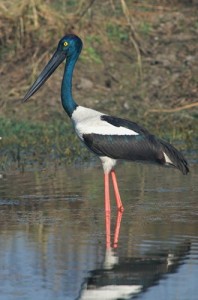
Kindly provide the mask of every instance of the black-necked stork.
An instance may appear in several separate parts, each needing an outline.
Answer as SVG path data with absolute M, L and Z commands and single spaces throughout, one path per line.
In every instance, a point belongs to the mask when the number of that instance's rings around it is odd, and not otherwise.
M 180 170 L 183 174 L 187 174 L 189 171 L 187 162 L 182 154 L 170 144 L 158 138 L 151 134 L 145 129 L 134 122 L 102 113 L 92 109 L 80 106 L 75 102 L 72 96 L 72 77 L 74 68 L 81 51 L 83 45 L 81 40 L 77 35 L 70 34 L 65 36 L 60 40 L 56 51 L 37 79 L 24 97 L 25 102 L 40 88 L 62 62 L 66 59 L 65 67 L 61 90 L 61 98 L 63 107 L 72 121 L 77 135 L 84 144 L 101 159 L 104 171 L 105 199 L 105 211 L 110 213 L 109 178 L 111 175 L 118 210 L 123 211 L 123 206 L 121 200 L 117 183 L 116 175 L 114 170 L 117 160 L 123 159 L 124 160 L 135 161 L 152 162 L 164 166 L 172 166 Z

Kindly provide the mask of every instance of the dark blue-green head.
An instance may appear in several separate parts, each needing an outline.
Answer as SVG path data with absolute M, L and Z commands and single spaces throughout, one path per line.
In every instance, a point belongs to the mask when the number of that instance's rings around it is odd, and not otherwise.
M 38 77 L 31 87 L 28 91 L 23 99 L 24 102 L 28 100 L 46 81 L 52 74 L 56 69 L 64 60 L 65 59 L 73 62 L 73 68 L 74 66 L 76 61 L 81 51 L 83 45 L 81 40 L 78 36 L 71 34 L 67 34 L 69 35 L 66 35 L 59 41 L 58 46 L 55 52 L 52 57 Z M 70 74 L 72 77 L 72 71 L 74 70 L 71 70 Z
M 67 58 L 71 56 L 75 55 L 75 56 L 80 54 L 83 45 L 81 40 L 78 36 L 71 34 L 65 36 L 59 41 L 58 45 L 57 50 L 58 51 L 65 53 L 65 57 Z

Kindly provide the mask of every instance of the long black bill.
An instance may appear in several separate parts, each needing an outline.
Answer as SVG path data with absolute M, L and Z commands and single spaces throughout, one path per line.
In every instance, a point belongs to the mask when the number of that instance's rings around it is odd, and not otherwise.
M 65 58 L 65 53 L 61 52 L 59 51 L 61 50 L 57 50 L 52 57 L 39 76 L 33 84 L 29 90 L 26 94 L 23 99 L 23 102 L 27 101 L 46 81 Z

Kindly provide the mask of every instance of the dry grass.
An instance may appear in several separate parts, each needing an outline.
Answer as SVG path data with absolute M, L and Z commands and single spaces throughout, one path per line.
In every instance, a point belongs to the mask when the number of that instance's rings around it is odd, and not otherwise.
M 109 0 L 103 1 L 102 9 L 99 2 L 94 0 L 86 1 L 74 1 L 73 6 L 69 5 L 70 1 L 57 1 L 55 7 L 54 1 L 34 0 L 14 0 L 1 0 L 0 7 L 0 40 L 1 54 L 13 50 L 16 56 L 21 51 L 27 51 L 28 55 L 35 56 L 40 55 L 40 49 L 47 51 L 55 45 L 60 37 L 67 32 L 80 32 L 83 39 L 88 35 L 93 33 L 101 38 L 105 45 L 109 42 L 107 37 L 105 37 L 106 25 L 110 23 L 121 28 L 128 28 L 131 32 L 131 40 L 138 57 L 138 63 L 140 63 L 141 40 L 136 30 L 136 26 L 133 17 L 132 5 L 128 6 L 125 0 Z
M 193 63 L 189 60 L 188 74 L 182 64 L 185 57 L 194 58 L 194 45 L 190 43 L 195 38 L 196 26 L 196 19 L 192 14 L 192 20 L 188 17 L 193 10 L 193 7 L 187 16 L 180 12 L 180 6 L 186 1 L 174 1 L 174 5 L 170 5 L 169 1 L 143 1 L 139 2 L 128 0 L 103 0 L 102 7 L 100 1 L 94 0 L 67 1 L 59 0 L 55 1 L 49 0 L 0 0 L 0 57 L 1 61 L 0 70 L 1 77 L 0 92 L 0 102 L 1 114 L 15 113 L 19 116 L 28 114 L 32 112 L 32 106 L 29 110 L 16 105 L 18 100 L 22 97 L 30 84 L 35 78 L 52 53 L 60 37 L 67 32 L 74 32 L 81 36 L 85 45 L 77 72 L 83 77 L 87 78 L 95 83 L 96 95 L 90 91 L 77 91 L 82 99 L 86 99 L 86 105 L 94 104 L 99 109 L 99 104 L 103 108 L 106 104 L 105 100 L 110 98 L 109 93 L 115 99 L 112 108 L 116 102 L 116 108 L 121 111 L 131 106 L 127 96 L 133 94 L 138 103 L 130 96 L 133 102 L 133 108 L 145 106 L 145 111 L 149 110 L 151 105 L 160 103 L 160 108 L 165 108 L 162 102 L 172 108 L 190 104 L 189 101 L 198 102 L 195 97 L 197 80 Z M 46 99 L 52 98 L 59 90 L 60 75 L 55 75 L 53 82 L 54 86 L 53 91 L 48 84 Z M 181 60 L 181 64 L 177 60 L 170 62 L 169 55 L 170 51 Z M 178 38 L 187 34 L 189 38 L 188 43 L 182 43 Z M 99 94 L 105 101 L 98 101 L 98 107 L 92 102 Z M 192 92 L 188 97 L 182 94 L 187 88 Z M 105 82 L 111 82 L 111 90 L 106 87 Z M 155 59 L 161 52 L 165 57 Z M 186 99 L 187 103 L 180 103 L 179 99 Z M 39 108 L 34 107 L 35 114 L 39 112 Z M 123 95 L 120 97 L 113 96 L 118 93 Z
M 45 1 L 39 0 L 25 0 L 7 1 L 2 0 L 0 6 L 1 4 L 0 17 L 1 22 L 0 24 L 1 40 L 6 46 L 10 46 L 14 43 L 16 48 L 25 47 L 25 48 L 31 46 L 33 41 L 33 38 L 37 37 L 38 38 L 42 36 L 42 39 L 39 39 L 40 41 L 45 40 L 45 43 L 49 43 L 52 36 L 55 31 L 60 31 L 62 24 L 63 20 L 62 16 L 48 5 L 47 5 Z
M 109 47 L 109 36 L 104 34 L 109 23 L 117 28 L 128 28 L 130 21 L 126 17 L 126 13 L 122 14 L 122 7 L 120 1 L 104 1 L 102 10 L 99 2 L 91 0 L 89 1 L 74 1 L 72 6 L 69 1 L 57 1 L 55 6 L 54 1 L 34 0 L 17 0 L 13 2 L 12 0 L 2 0 L 0 3 L 0 58 L 2 61 L 0 68 L 0 73 L 4 76 L 9 75 L 11 79 L 0 86 L 1 95 L 4 95 L 2 100 L 0 96 L 0 106 L 6 108 L 5 99 L 16 99 L 21 97 L 27 88 L 28 84 L 33 81 L 38 73 L 40 65 L 43 61 L 48 61 L 50 52 L 52 53 L 60 37 L 68 32 L 78 32 L 84 41 L 86 45 L 83 55 L 85 59 L 97 62 L 101 61 L 100 55 L 95 49 L 98 45 L 97 39 L 100 41 L 100 51 L 106 51 Z M 138 55 L 138 61 L 140 66 L 141 59 L 139 49 L 134 37 L 132 40 Z M 111 21 L 107 16 L 112 13 Z M 116 4 L 116 12 L 114 9 L 113 2 Z M 27 76 L 30 72 L 28 83 L 27 82 Z M 116 16 L 119 10 L 119 18 Z M 22 66 L 26 65 L 25 71 Z M 135 31 L 133 26 L 133 35 Z M 115 49 L 115 40 L 113 42 Z

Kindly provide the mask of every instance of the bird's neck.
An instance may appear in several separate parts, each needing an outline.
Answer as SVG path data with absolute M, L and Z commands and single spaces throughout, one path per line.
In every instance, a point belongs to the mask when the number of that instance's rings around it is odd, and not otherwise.
M 78 55 L 74 55 L 67 58 L 62 84 L 61 91 L 61 96 L 62 104 L 64 109 L 70 117 L 75 109 L 76 109 L 77 105 L 72 96 L 72 77 L 75 64 L 78 58 Z

